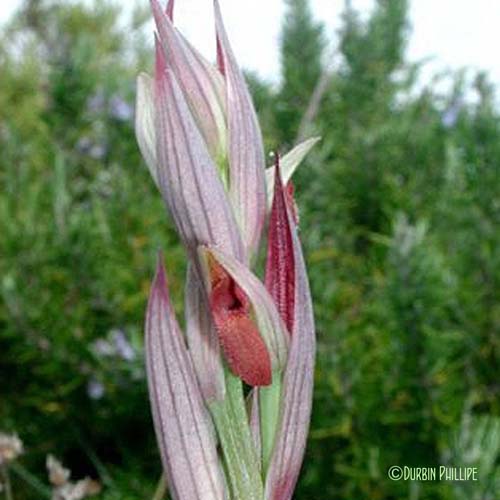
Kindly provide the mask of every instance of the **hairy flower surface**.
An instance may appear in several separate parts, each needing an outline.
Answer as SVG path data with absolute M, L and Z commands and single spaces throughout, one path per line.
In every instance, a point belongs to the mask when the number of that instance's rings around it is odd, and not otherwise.
M 146 315 L 146 356 L 149 391 L 156 433 L 171 495 L 177 500 L 286 500 L 292 497 L 305 449 L 312 399 L 315 341 L 311 299 L 297 229 L 298 220 L 290 179 L 295 169 L 318 139 L 309 139 L 295 148 L 266 170 L 260 129 L 250 95 L 225 31 L 218 2 L 214 0 L 216 66 L 210 63 L 174 28 L 174 0 L 164 7 L 156 0 L 150 0 L 156 25 L 156 60 L 154 77 L 139 75 L 136 108 L 136 132 L 138 144 L 184 246 L 188 260 L 185 296 L 185 336 L 179 326 L 170 300 L 165 269 L 160 257 Z M 265 277 L 262 281 L 252 270 L 267 219 L 268 227 Z M 244 385 L 251 386 L 251 393 L 245 402 Z

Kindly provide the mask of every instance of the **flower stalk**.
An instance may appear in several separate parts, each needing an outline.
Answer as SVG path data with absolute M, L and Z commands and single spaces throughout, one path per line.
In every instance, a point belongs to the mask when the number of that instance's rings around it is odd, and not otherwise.
M 159 257 L 146 314 L 146 358 L 149 392 L 155 429 L 170 495 L 177 500 L 291 500 L 303 459 L 310 417 L 313 385 L 315 338 L 311 299 L 297 229 L 298 218 L 289 178 L 318 138 L 306 140 L 266 170 L 260 129 L 252 101 L 225 30 L 218 1 L 214 0 L 216 65 L 210 64 L 174 27 L 174 0 L 163 7 L 158 0 L 150 0 L 156 25 L 156 60 L 154 77 L 142 73 L 137 80 L 136 129 L 138 144 L 189 258 L 185 295 L 185 335 L 179 326 L 171 303 L 163 257 Z M 266 269 L 263 281 L 250 267 L 259 249 L 266 223 L 268 228 Z

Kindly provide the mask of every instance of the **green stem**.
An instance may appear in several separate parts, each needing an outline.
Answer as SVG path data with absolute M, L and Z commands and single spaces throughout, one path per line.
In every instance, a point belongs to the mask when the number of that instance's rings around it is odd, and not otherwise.
M 264 494 L 258 458 L 254 447 L 247 416 L 241 381 L 227 370 L 226 375 L 226 396 L 224 400 L 210 403 L 209 407 L 221 443 L 228 479 L 232 492 L 232 499 L 237 500 L 263 500 Z
M 167 483 L 165 473 L 162 473 L 162 474 L 159 480 L 153 497 L 152 500 L 162 500 L 164 497 L 166 493 L 167 489 Z
M 13 496 L 9 472 L 6 464 L 4 464 L 0 467 L 2 472 L 2 476 L 5 488 L 5 496 L 7 500 L 13 500 Z
M 241 434 L 241 440 L 244 447 L 246 456 L 252 467 L 257 470 L 261 468 L 259 458 L 255 449 L 254 442 L 250 428 L 246 404 L 243 392 L 243 385 L 240 379 L 229 372 L 226 374 L 226 388 L 229 401 L 233 415 L 234 415 L 236 426 Z
M 53 497 L 50 489 L 45 486 L 37 477 L 32 474 L 26 469 L 18 462 L 15 461 L 10 463 L 9 467 L 10 471 L 14 473 L 29 485 L 36 491 L 39 498 L 46 498 L 49 500 Z
M 279 373 L 273 373 L 273 381 L 271 385 L 267 387 L 261 387 L 259 390 L 259 400 L 262 454 L 263 474 L 264 478 L 270 461 L 275 441 L 279 417 L 281 393 L 281 377 Z

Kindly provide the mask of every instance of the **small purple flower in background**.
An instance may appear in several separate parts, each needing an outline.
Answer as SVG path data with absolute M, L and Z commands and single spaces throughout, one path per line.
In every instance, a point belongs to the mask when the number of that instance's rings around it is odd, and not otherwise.
M 88 156 L 93 159 L 98 160 L 103 159 L 107 152 L 107 147 L 103 144 L 97 143 L 93 141 L 90 137 L 86 136 L 80 138 L 76 144 L 76 150 L 80 153 Z
M 116 352 L 123 360 L 128 361 L 133 361 L 136 357 L 136 353 L 128 340 L 124 331 L 117 329 L 116 330 L 112 330 L 111 334 Z
M 81 153 L 87 154 L 92 145 L 92 143 L 91 139 L 87 136 L 80 137 L 76 144 L 76 150 Z
M 99 90 L 88 99 L 87 104 L 87 110 L 92 114 L 99 115 L 97 114 L 107 113 L 114 119 L 120 121 L 131 121 L 134 116 L 134 107 L 118 94 L 113 94 L 109 98 L 102 89 Z
M 119 121 L 128 121 L 132 120 L 134 113 L 133 107 L 121 97 L 117 95 L 113 95 L 110 100 L 109 105 L 109 109 L 111 117 Z
M 96 160 L 100 160 L 105 157 L 106 153 L 107 153 L 107 149 L 104 145 L 100 144 L 93 144 L 90 149 L 89 148 L 88 154 L 91 158 Z
M 126 361 L 133 361 L 137 356 L 137 355 L 124 330 L 116 328 L 108 332 L 107 338 L 100 338 L 92 342 L 91 349 L 97 357 L 119 357 Z
M 136 108 L 136 132 L 140 150 L 158 187 L 189 258 L 185 296 L 185 336 L 179 327 L 170 299 L 165 269 L 160 256 L 146 315 L 146 358 L 148 385 L 155 428 L 171 497 L 177 500 L 291 500 L 305 451 L 311 409 L 315 350 L 315 337 L 311 298 L 298 233 L 298 218 L 290 180 L 294 171 L 319 138 L 308 139 L 283 157 L 275 156 L 275 165 L 266 169 L 260 127 L 245 81 L 237 64 L 223 24 L 218 0 L 214 0 L 217 66 L 210 64 L 173 26 L 174 0 L 170 0 L 164 10 L 158 0 L 151 0 L 157 30 L 155 76 L 139 75 Z M 251 269 L 268 221 L 266 276 L 261 280 Z M 248 399 L 244 399 L 244 383 L 251 387 Z
M 455 100 L 449 105 L 443 113 L 442 118 L 442 123 L 445 128 L 453 128 L 457 122 L 463 107 L 463 103 L 459 100 Z
M 118 328 L 110 330 L 106 337 L 96 339 L 90 346 L 90 351 L 94 355 L 96 363 L 94 367 L 85 366 L 84 373 L 89 377 L 86 388 L 88 397 L 94 400 L 99 400 L 103 398 L 106 392 L 106 387 L 115 386 L 122 386 L 131 382 L 144 379 L 144 373 L 143 366 L 138 361 L 138 353 L 130 341 L 125 331 Z
M 114 347 L 110 341 L 104 338 L 100 338 L 93 342 L 91 346 L 92 351 L 99 357 L 110 357 L 115 355 L 116 351 Z
M 103 90 L 99 90 L 88 99 L 87 104 L 87 108 L 89 112 L 94 114 L 101 113 L 105 109 L 106 103 L 106 97 Z
M 101 382 L 94 378 L 91 378 L 87 384 L 87 393 L 90 399 L 97 400 L 99 400 L 103 398 L 105 394 L 105 390 L 104 386 Z

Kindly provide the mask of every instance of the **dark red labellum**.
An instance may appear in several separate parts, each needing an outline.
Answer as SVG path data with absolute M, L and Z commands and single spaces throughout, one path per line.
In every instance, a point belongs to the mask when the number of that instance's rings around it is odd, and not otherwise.
M 250 304 L 247 296 L 230 275 L 209 255 L 209 267 L 211 284 L 210 303 L 213 318 L 219 337 L 219 341 L 231 371 L 242 379 L 247 384 L 253 386 L 262 386 L 269 385 L 272 380 L 272 373 L 270 357 L 266 346 L 254 322 L 250 317 Z

